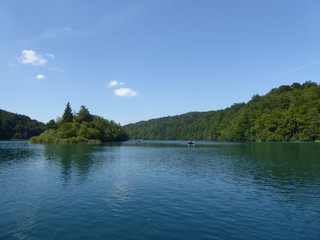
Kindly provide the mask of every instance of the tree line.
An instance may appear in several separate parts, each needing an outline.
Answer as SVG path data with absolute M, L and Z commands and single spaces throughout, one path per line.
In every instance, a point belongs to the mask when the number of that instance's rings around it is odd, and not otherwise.
M 30 142 L 35 143 L 95 143 L 117 141 L 124 141 L 128 139 L 128 135 L 125 129 L 121 125 L 98 116 L 91 114 L 88 109 L 83 104 L 80 108 L 79 112 L 75 113 L 74 114 L 68 102 L 62 116 L 56 120 L 50 120 L 46 125 L 46 130 L 38 136 L 30 138 Z
M 3 110 L 0 109 L 0 140 L 19 139 L 29 139 L 30 137 L 38 135 L 45 130 L 45 124 L 41 122 L 34 120 L 30 119 L 30 117 L 23 115 L 13 113 Z
M 192 112 L 176 116 L 166 117 L 144 121 L 133 124 L 126 125 L 130 138 L 135 139 L 169 139 L 173 140 L 182 139 L 207 140 L 214 141 L 253 141 L 266 142 L 309 141 L 320 141 L 320 86 L 314 82 L 308 81 L 302 84 L 296 82 L 291 85 L 284 85 L 273 89 L 264 96 L 254 95 L 248 103 L 237 103 L 223 110 L 204 112 Z

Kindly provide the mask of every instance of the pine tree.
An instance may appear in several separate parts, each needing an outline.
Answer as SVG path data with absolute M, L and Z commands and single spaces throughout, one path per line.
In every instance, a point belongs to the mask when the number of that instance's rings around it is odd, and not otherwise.
M 73 117 L 72 110 L 70 106 L 69 102 L 68 102 L 64 111 L 64 113 L 62 117 L 62 121 L 65 122 L 71 122 L 73 121 Z

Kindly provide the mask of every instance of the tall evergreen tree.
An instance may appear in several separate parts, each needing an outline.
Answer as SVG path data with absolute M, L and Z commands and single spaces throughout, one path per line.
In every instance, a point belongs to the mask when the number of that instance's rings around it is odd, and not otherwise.
M 70 106 L 69 102 L 68 102 L 64 111 L 64 113 L 62 117 L 62 121 L 65 122 L 71 122 L 73 121 L 73 117 L 72 110 Z

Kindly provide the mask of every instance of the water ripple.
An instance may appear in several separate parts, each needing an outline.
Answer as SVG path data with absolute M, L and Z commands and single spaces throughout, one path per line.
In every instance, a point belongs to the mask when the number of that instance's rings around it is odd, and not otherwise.
M 311 144 L 254 144 L 202 143 L 190 148 L 183 142 L 172 141 L 166 142 L 153 141 L 138 143 L 129 142 L 119 145 L 30 145 L 26 142 L 0 142 L 0 239 L 167 239 L 317 239 L 320 235 L 320 163 L 318 159 L 319 146 Z

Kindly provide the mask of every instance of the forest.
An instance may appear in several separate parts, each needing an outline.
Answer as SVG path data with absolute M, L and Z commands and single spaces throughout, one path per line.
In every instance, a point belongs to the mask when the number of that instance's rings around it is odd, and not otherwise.
M 125 129 L 120 125 L 114 122 L 95 115 L 92 115 L 86 107 L 82 105 L 78 113 L 73 113 L 69 103 L 67 103 L 66 107 L 62 116 L 56 121 L 51 119 L 46 125 L 46 130 L 38 136 L 30 138 L 30 143 L 98 143 L 105 142 L 124 141 L 128 139 L 128 135 Z
M 129 139 L 140 139 L 173 140 L 184 139 L 218 141 L 248 141 L 263 142 L 320 141 L 320 86 L 314 82 L 308 81 L 302 84 L 296 82 L 291 85 L 284 85 L 273 89 L 265 95 L 261 96 L 256 93 L 248 103 L 236 103 L 226 109 L 206 112 L 191 112 L 181 115 L 165 117 L 129 124 L 123 127 L 116 123 L 90 113 L 86 106 L 81 106 L 80 111 L 74 114 L 68 102 L 62 117 L 55 120 L 51 120 L 46 124 L 33 120 L 26 116 L 5 111 L 0 109 L 0 140 L 17 139 L 27 139 L 31 138 L 31 142 L 50 143 L 98 142 L 121 141 Z
M 284 85 L 273 89 L 264 96 L 254 95 L 248 103 L 237 103 L 225 109 L 221 110 L 205 112 L 192 112 L 176 116 L 172 116 L 149 120 L 126 125 L 130 138 L 135 139 L 175 140 L 182 139 L 219 141 L 244 141 L 267 142 L 314 141 L 320 141 L 320 87 L 316 82 L 307 81 L 303 84 L 297 83 L 290 85 Z
M 45 124 L 31 119 L 27 116 L 9 112 L 4 110 L 0 110 L 0 140 L 19 139 L 29 139 L 30 137 L 38 135 L 45 130 Z

